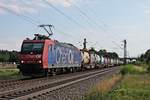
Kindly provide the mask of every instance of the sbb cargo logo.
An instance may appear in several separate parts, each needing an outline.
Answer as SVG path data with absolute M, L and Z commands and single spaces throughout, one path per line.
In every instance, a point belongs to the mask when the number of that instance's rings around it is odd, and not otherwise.
M 72 64 L 73 64 L 74 60 L 74 51 L 68 48 L 61 47 L 57 46 L 51 46 L 53 47 L 49 48 L 49 57 L 50 55 L 49 59 L 51 62 L 51 63 L 55 64 L 53 63 L 60 64 L 69 64 L 67 63 Z
M 61 62 L 62 53 L 59 47 L 58 49 L 57 47 L 56 52 L 56 62 L 57 64 Z
M 65 64 L 69 63 L 72 64 L 73 62 L 73 51 L 67 48 L 61 47 L 57 47 L 56 50 L 55 55 L 56 53 L 56 63 L 59 64 L 60 63 Z

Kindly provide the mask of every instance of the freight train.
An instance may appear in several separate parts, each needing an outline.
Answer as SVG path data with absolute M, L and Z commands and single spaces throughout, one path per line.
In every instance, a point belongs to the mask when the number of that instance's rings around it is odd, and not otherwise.
M 112 59 L 108 57 L 105 57 L 97 55 L 95 52 L 85 49 L 79 50 L 81 49 L 79 49 L 73 45 L 68 43 L 63 43 L 56 40 L 53 40 L 44 35 L 36 34 L 34 39 L 27 39 L 23 41 L 20 54 L 20 63 L 18 67 L 21 73 L 25 76 L 43 75 L 46 76 L 50 74 L 55 75 L 58 73 L 68 72 L 79 71 L 89 69 L 99 68 L 110 67 L 118 65 L 124 63 L 118 59 Z

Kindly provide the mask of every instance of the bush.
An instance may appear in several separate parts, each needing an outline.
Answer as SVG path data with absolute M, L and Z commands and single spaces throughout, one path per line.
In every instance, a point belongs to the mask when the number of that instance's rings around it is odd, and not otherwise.
M 147 72 L 150 73 L 150 65 L 147 69 Z
M 112 75 L 109 79 L 105 79 L 103 80 L 99 83 L 93 88 L 92 88 L 90 92 L 89 90 L 89 93 L 85 96 L 85 100 L 108 100 L 106 99 L 105 99 L 110 91 L 112 91 L 113 87 L 117 84 L 118 84 L 118 82 L 122 79 L 122 75 L 120 74 L 118 75 L 117 73 L 116 75 Z
M 150 73 L 150 62 L 149 60 L 148 65 L 147 72 Z
M 140 67 L 141 66 L 130 65 L 126 65 L 121 69 L 121 73 L 122 75 L 129 74 L 140 74 L 146 72 L 146 68 Z
M 146 63 L 147 62 L 137 61 L 136 61 L 134 65 L 135 65 L 147 68 L 148 67 Z

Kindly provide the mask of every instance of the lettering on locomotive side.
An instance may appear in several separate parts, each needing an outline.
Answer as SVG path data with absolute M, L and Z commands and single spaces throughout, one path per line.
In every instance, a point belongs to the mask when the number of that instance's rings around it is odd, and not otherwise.
M 73 51 L 70 49 L 62 47 L 57 47 L 58 49 L 59 54 L 58 52 L 56 58 L 56 59 L 60 59 L 58 63 L 57 61 L 57 65 L 59 63 L 64 64 L 68 64 L 66 63 L 72 64 L 74 59 L 73 55 Z
M 74 57 L 75 53 L 74 55 L 75 51 L 69 48 L 68 48 L 57 46 L 56 45 L 54 46 L 49 47 L 49 63 L 52 64 L 71 64 L 75 63 L 75 57 L 74 59 L 75 55 Z
M 58 65 L 61 61 L 61 56 L 62 54 L 60 49 L 58 47 L 56 50 L 56 62 Z
M 73 54 L 71 50 L 69 50 L 69 55 L 68 60 L 71 65 L 73 62 L 73 58 L 74 58 Z

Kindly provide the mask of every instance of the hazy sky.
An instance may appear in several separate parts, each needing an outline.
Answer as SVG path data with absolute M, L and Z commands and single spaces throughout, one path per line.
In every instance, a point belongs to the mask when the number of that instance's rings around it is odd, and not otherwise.
M 53 29 L 54 33 L 53 38 L 60 41 L 65 42 L 71 43 L 80 48 L 82 47 L 83 38 L 87 38 L 88 44 L 88 48 L 93 47 L 97 49 L 97 50 L 102 49 L 107 49 L 108 51 L 112 51 L 117 52 L 121 57 L 123 54 L 123 50 L 119 48 L 122 47 L 123 41 L 125 39 L 127 39 L 128 45 L 129 56 L 137 56 L 145 51 L 150 48 L 150 0 L 0 0 L 0 49 L 16 50 L 20 50 L 21 44 L 23 39 L 27 37 L 33 38 L 33 34 L 38 33 L 45 33 L 41 29 L 36 26 L 42 24 L 50 24 L 55 25 Z

